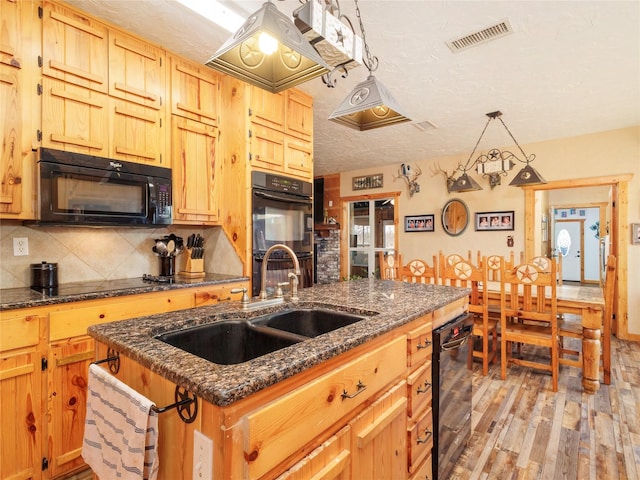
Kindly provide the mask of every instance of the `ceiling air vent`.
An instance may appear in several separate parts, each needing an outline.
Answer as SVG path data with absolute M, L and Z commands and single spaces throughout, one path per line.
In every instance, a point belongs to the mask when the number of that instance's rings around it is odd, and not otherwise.
M 434 123 L 425 120 L 425 121 L 413 123 L 412 125 L 417 129 L 421 131 L 424 131 L 439 128 Z
M 447 46 L 455 53 L 496 39 L 507 35 L 513 33 L 512 27 L 508 19 L 504 19 L 496 24 L 456 39 L 446 42 Z

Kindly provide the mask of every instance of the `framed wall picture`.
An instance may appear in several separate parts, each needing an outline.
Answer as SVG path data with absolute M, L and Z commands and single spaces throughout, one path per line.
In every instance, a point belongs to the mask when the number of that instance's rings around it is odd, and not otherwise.
M 497 211 L 493 212 L 475 212 L 475 231 L 507 231 L 514 230 L 514 211 Z
M 640 244 L 640 223 L 632 223 L 631 225 L 632 239 L 632 244 Z
M 404 232 L 434 232 L 434 214 L 426 214 L 428 215 L 406 216 L 404 218 Z

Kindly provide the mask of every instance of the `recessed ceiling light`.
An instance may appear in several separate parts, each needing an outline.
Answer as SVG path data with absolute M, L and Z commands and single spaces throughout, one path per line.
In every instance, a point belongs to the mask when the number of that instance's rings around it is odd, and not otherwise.
M 244 18 L 232 10 L 215 0 L 176 0 L 180 3 L 219 26 L 234 34 L 246 20 Z

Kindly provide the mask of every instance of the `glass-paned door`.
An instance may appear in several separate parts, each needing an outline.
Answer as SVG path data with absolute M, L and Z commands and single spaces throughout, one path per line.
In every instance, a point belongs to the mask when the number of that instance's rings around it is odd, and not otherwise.
M 394 197 L 372 200 L 354 201 L 349 203 L 349 274 L 350 278 L 373 277 L 379 277 L 379 252 L 395 251 L 396 245 L 396 236 L 395 201 Z

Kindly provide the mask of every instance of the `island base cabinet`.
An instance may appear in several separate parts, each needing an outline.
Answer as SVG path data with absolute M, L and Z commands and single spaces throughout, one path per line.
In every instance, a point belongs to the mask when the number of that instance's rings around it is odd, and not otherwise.
M 369 406 L 350 423 L 352 434 L 351 450 L 352 454 L 352 479 L 359 479 L 400 480 L 407 478 L 407 411 L 406 382 L 402 381 Z
M 276 479 L 278 480 L 351 480 L 351 434 L 351 428 L 346 426 L 330 438 L 320 446 Z
M 95 359 L 94 346 L 94 340 L 85 336 L 70 341 L 51 344 L 48 362 L 49 366 L 49 385 L 48 400 L 49 404 L 48 427 L 49 466 L 48 473 L 50 478 L 59 477 L 66 473 L 82 468 L 86 468 L 84 461 L 81 456 L 86 408 L 88 375 L 89 364 Z

